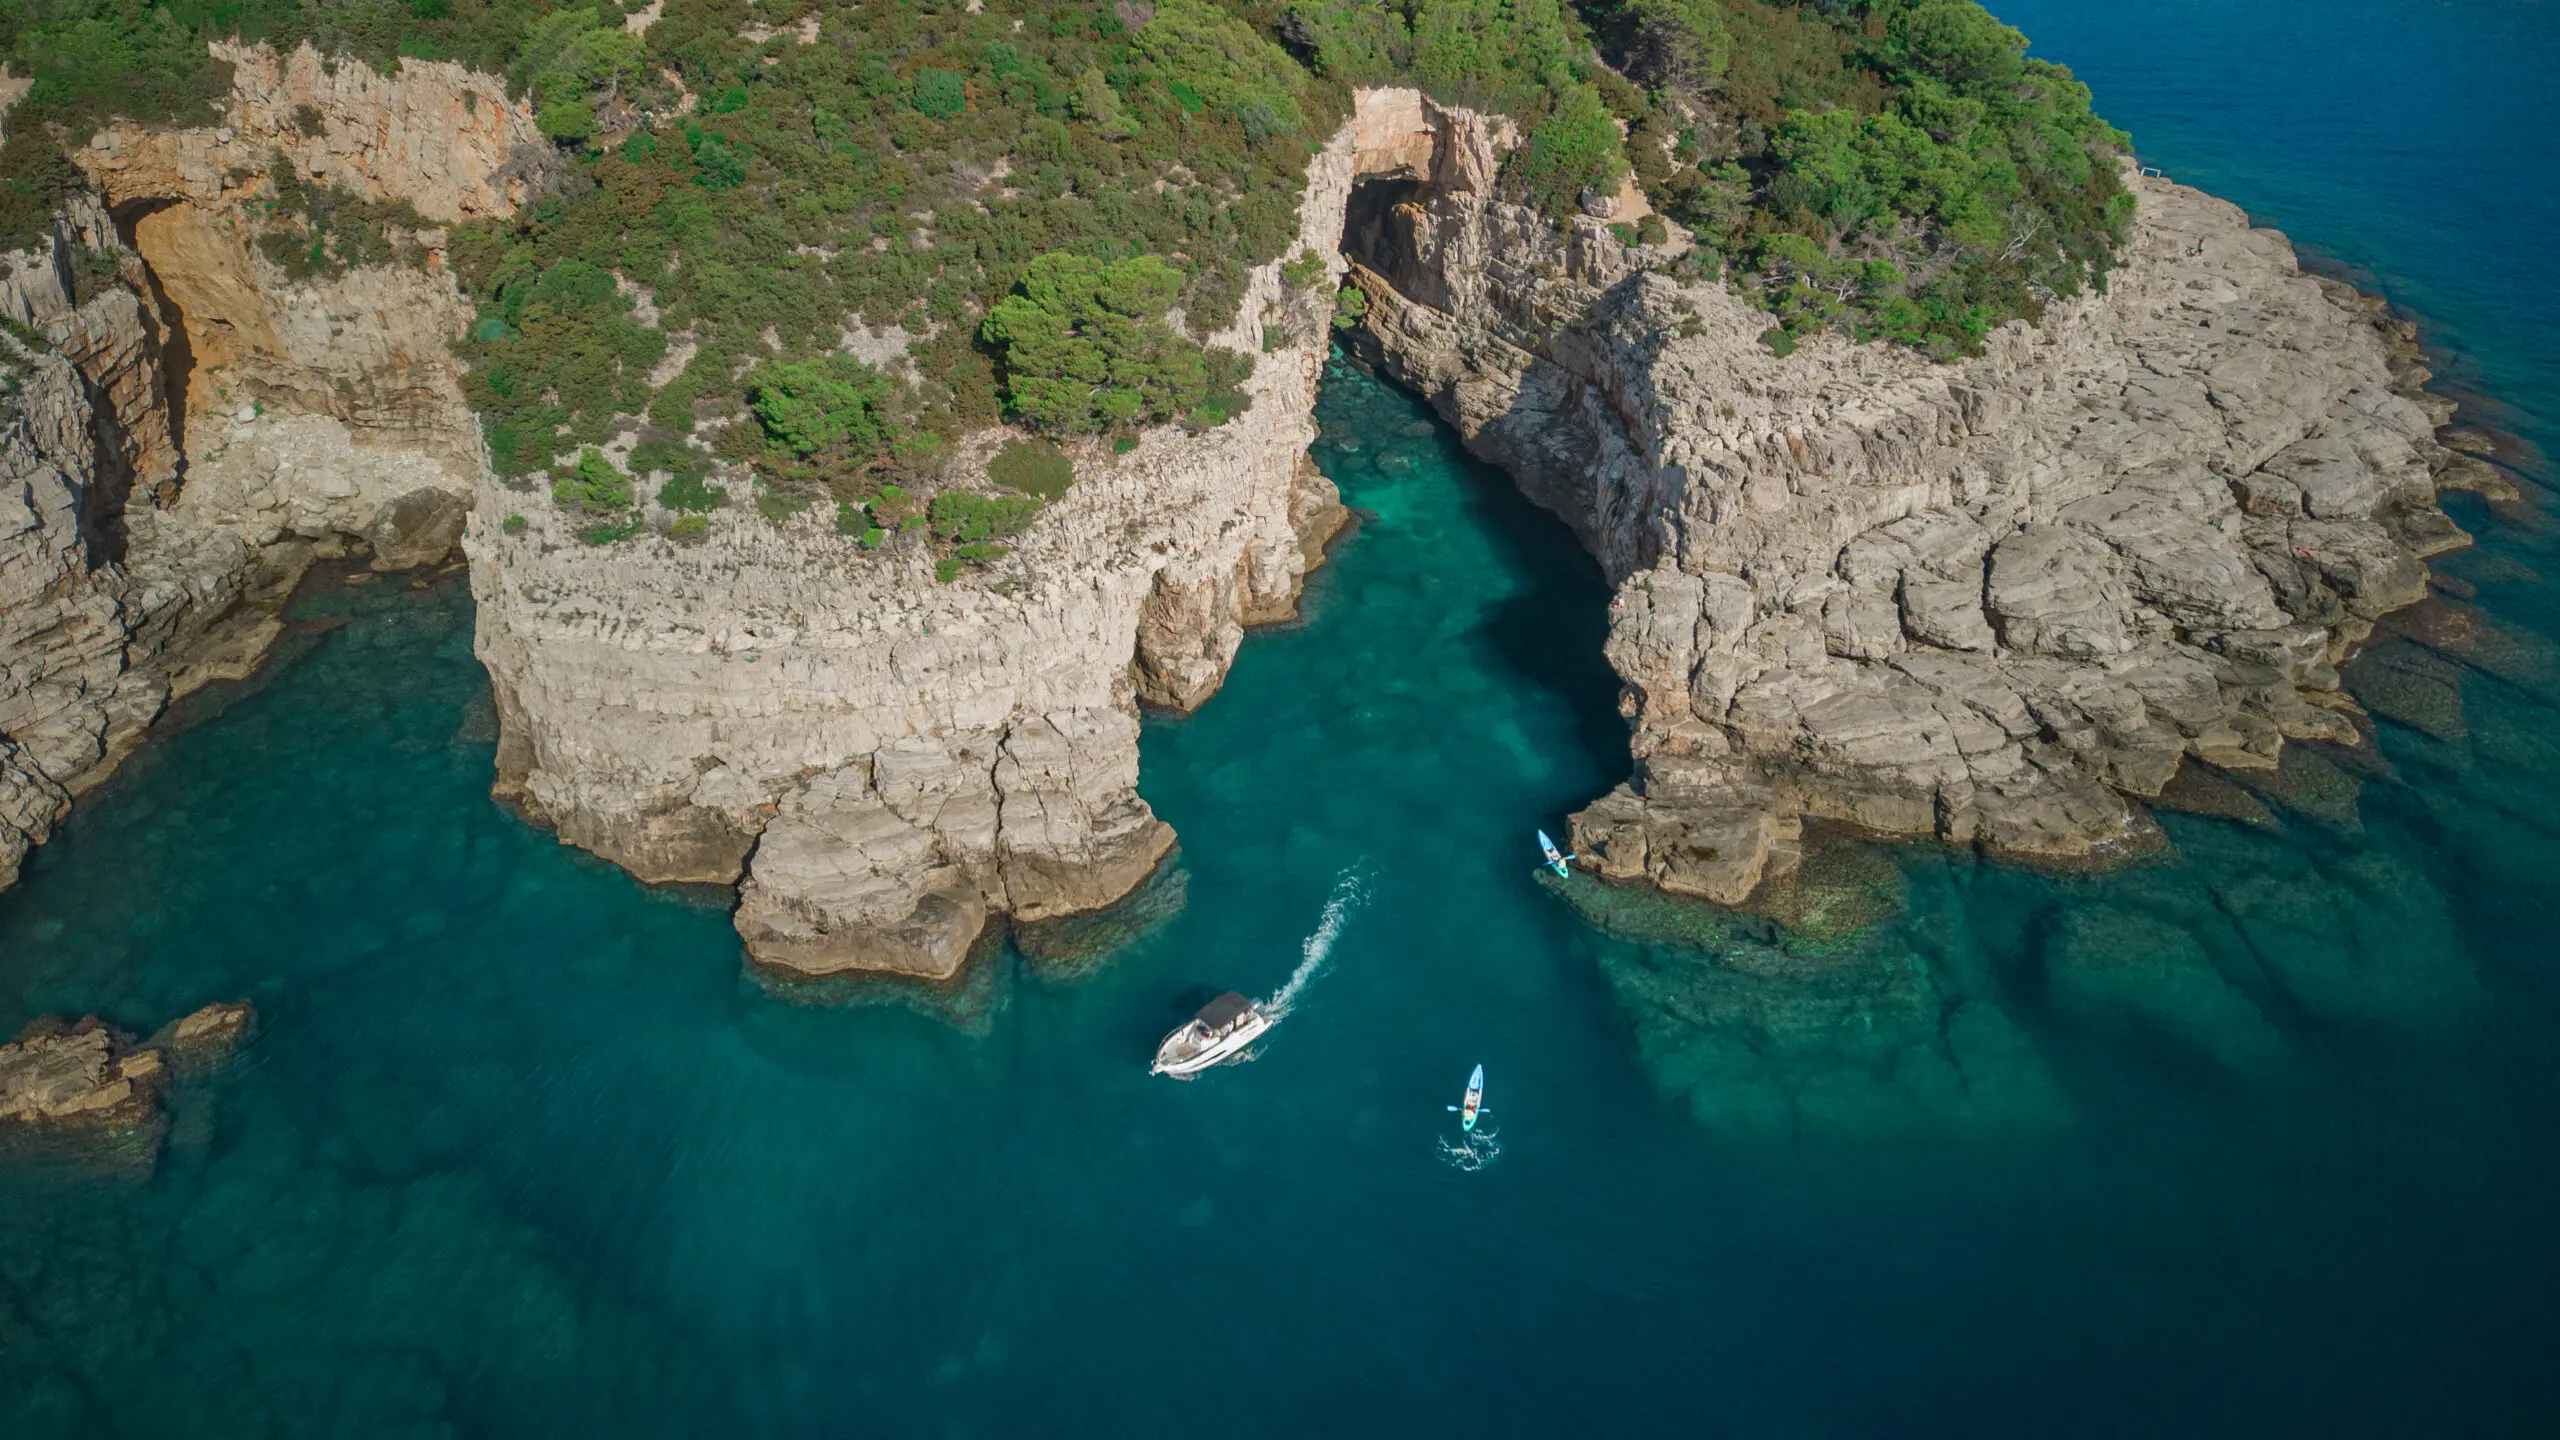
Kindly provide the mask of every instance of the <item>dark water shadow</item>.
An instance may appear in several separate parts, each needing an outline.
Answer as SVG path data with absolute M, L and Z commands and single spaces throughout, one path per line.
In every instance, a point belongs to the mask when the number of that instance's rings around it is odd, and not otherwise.
M 1524 685 L 1553 695 L 1571 717 L 1576 740 L 1603 790 L 1624 780 L 1632 771 L 1627 727 L 1616 708 L 1621 681 L 1604 657 L 1610 590 L 1602 570 L 1561 519 L 1532 503 L 1508 474 L 1467 452 L 1456 431 L 1419 394 L 1337 346 L 1336 357 L 1411 402 L 1430 421 L 1449 456 L 1469 514 L 1525 582 L 1526 589 L 1495 604 L 1473 634 L 1500 669 Z

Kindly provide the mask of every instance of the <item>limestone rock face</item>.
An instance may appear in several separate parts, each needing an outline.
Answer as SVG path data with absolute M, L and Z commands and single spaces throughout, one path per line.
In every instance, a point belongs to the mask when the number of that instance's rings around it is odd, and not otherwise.
M 0 395 L 0 885 L 84 788 L 106 775 L 175 693 L 253 668 L 279 627 L 273 613 L 314 558 L 369 550 L 378 569 L 438 561 L 456 544 L 482 458 L 449 345 L 471 313 L 441 265 L 441 232 L 421 232 L 424 265 L 357 268 L 334 277 L 291 283 L 250 246 L 250 204 L 272 158 L 370 198 L 406 201 L 432 222 L 501 213 L 522 187 L 500 173 L 533 126 L 493 78 L 407 61 L 399 77 L 252 48 L 233 52 L 236 86 L 214 123 L 171 131 L 112 126 L 75 156 L 98 190 L 68 201 L 46 243 L 0 258 L 0 314 L 43 334 L 43 351 L 0 337 L 0 364 L 16 382 Z
M 1247 625 L 1284 617 L 1343 512 L 1331 485 L 1306 461 L 1332 285 L 1289 291 L 1273 263 L 1252 273 L 1235 325 L 1210 341 L 1258 357 L 1249 411 L 1197 436 L 1162 429 L 1124 456 L 1097 445 L 1076 454 L 1076 480 L 995 565 L 940 583 L 922 547 L 863 548 L 818 511 L 779 525 L 734 506 L 715 512 L 698 544 L 643 536 L 613 547 L 586 547 L 552 505 L 482 482 L 469 526 L 480 653 L 493 678 L 501 723 L 498 791 L 575 843 L 654 881 L 744 882 L 736 925 L 757 962 L 799 974 L 875 969 L 944 979 L 994 916 L 1037 919 L 1097 909 L 1139 885 L 1171 845 L 1172 832 L 1136 794 L 1139 702 L 1189 709 L 1222 682 Z M 1336 251 L 1358 149 L 1348 127 L 1311 164 L 1301 241 L 1326 256 Z M 974 484 L 1001 436 L 964 445 L 946 483 Z
M 1682 284 L 1648 267 L 1669 251 L 1623 244 L 1593 220 L 1558 228 L 1467 183 L 1433 182 L 1404 198 L 1356 257 L 1372 301 L 1358 343 L 1571 526 L 1617 583 L 1608 656 L 1622 677 L 1638 772 L 1630 785 L 1576 819 L 1575 847 L 1604 873 L 1733 903 L 1792 858 L 1793 827 L 1806 814 L 2048 859 L 2104 858 L 2155 833 L 2134 798 L 2156 794 L 2188 755 L 2240 770 L 2273 768 L 2286 737 L 2353 741 L 2335 666 L 2377 616 L 2424 596 L 2425 557 L 2467 541 L 2434 507 L 2435 471 L 2450 464 L 2392 332 L 2359 295 L 2300 273 L 2288 243 L 2219 200 L 2154 178 L 2129 178 L 2139 201 L 2132 239 L 2104 294 L 2074 298 L 1992 335 L 1982 358 L 1943 366 L 1906 351 L 1821 336 L 1782 360 L 1757 342 L 1769 319 L 1720 284 Z M 1420 101 L 1435 177 L 1491 175 L 1499 142 L 1479 121 Z
M 103 214 L 67 219 L 51 245 L 0 258 L 0 308 L 51 336 L 79 341 L 36 353 L 13 337 L 0 337 L 0 366 L 11 382 L 0 396 L 0 885 L 12 880 L 27 848 L 45 839 L 76 793 L 105 774 L 167 702 L 188 652 L 241 596 L 250 550 L 237 538 L 182 515 L 127 503 L 169 433 L 159 422 L 156 347 L 130 291 L 114 288 L 76 305 L 70 285 L 50 283 L 69 273 L 71 247 L 113 242 Z M 88 356 L 96 374 L 85 373 L 73 356 Z M 151 383 L 128 384 L 138 367 Z
M 205 205 L 221 199 L 237 173 L 263 174 L 272 157 L 282 156 L 306 176 L 372 200 L 405 202 L 429 221 L 446 223 L 505 216 L 525 194 L 521 147 L 544 146 L 528 103 L 509 100 L 503 79 L 450 63 L 401 58 L 396 74 L 384 75 L 368 65 L 330 62 L 307 43 L 281 56 L 269 45 L 216 42 L 211 53 L 233 66 L 232 90 L 209 123 L 169 131 L 111 126 L 78 158 L 115 205 L 132 198 L 179 199 Z

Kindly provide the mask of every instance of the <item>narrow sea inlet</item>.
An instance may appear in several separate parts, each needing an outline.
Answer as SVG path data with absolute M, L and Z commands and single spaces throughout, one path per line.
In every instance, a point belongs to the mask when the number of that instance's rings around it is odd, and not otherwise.
M 315 586 L 266 672 L 194 702 L 0 892 L 0 1032 L 42 1013 L 94 1014 L 145 1032 L 209 1000 L 253 1000 L 260 1030 L 237 1062 L 180 1084 L 154 1165 L 0 1152 L 0 1435 L 1123 1435 L 1213 1414 L 1223 1434 L 2549 1434 L 2560 1407 L 2548 1297 L 2560 1279 L 2559 891 L 2560 639 L 2547 466 L 2519 446 L 2523 507 L 2453 503 L 2480 546 L 2439 563 L 2440 598 L 2376 640 L 2355 683 L 2382 720 L 2372 752 L 2313 755 L 2217 817 L 2171 813 L 2163 859 L 2107 876 L 2055 879 L 1924 846 L 1836 848 L 1815 868 L 1845 932 L 1819 945 L 1539 878 L 1531 839 L 1626 768 L 1598 569 L 1412 399 L 1339 362 L 1326 374 L 1316 458 L 1363 520 L 1309 587 L 1304 620 L 1252 635 L 1225 690 L 1194 717 L 1149 722 L 1142 791 L 1183 838 L 1148 919 L 1098 962 L 998 954 L 952 999 L 881 989 L 780 993 L 740 977 L 736 934 L 716 904 L 640 886 L 489 802 L 495 730 L 461 577 Z M 2231 196 L 2419 304 L 2501 426 L 2549 450 L 2560 350 L 2512 299 L 2560 287 L 2554 206 L 2555 128 L 2521 123 L 2560 51 L 2546 6 L 2025 3 L 1999 7 L 2090 81 L 2151 162 Z M 1254 1061 L 1177 1084 L 1144 1073 L 1161 1035 L 1220 989 L 1272 997 L 1291 1001 Z M 1478 1169 L 1449 1163 L 1459 1088 L 1481 1062 L 1497 1155 Z M 2252 116 L 2308 114 L 2327 127 L 2272 146 Z M 2383 55 L 2393 88 L 2349 89 Z

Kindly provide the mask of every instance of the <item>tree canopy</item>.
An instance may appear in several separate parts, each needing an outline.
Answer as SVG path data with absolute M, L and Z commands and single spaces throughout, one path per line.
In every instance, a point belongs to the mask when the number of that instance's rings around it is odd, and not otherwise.
M 1074 252 L 1052 252 L 1031 262 L 1016 293 L 999 301 L 983 325 L 984 338 L 1000 353 L 1008 415 L 1033 429 L 1072 434 L 1121 429 L 1178 418 L 1200 409 L 1218 387 L 1241 377 L 1213 372 L 1210 350 L 1173 332 L 1164 319 L 1180 294 L 1181 275 L 1153 255 L 1106 262 Z M 1242 358 L 1230 355 L 1221 365 L 1231 367 Z

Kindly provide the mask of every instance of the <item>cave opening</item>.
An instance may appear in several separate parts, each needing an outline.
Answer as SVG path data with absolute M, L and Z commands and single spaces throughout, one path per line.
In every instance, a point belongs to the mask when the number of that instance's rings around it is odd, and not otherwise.
M 1405 289 L 1405 271 L 1413 257 L 1412 222 L 1398 214 L 1400 207 L 1421 202 L 1427 187 L 1423 181 L 1405 174 L 1362 176 L 1355 180 L 1346 208 L 1342 252 L 1346 257 Z

